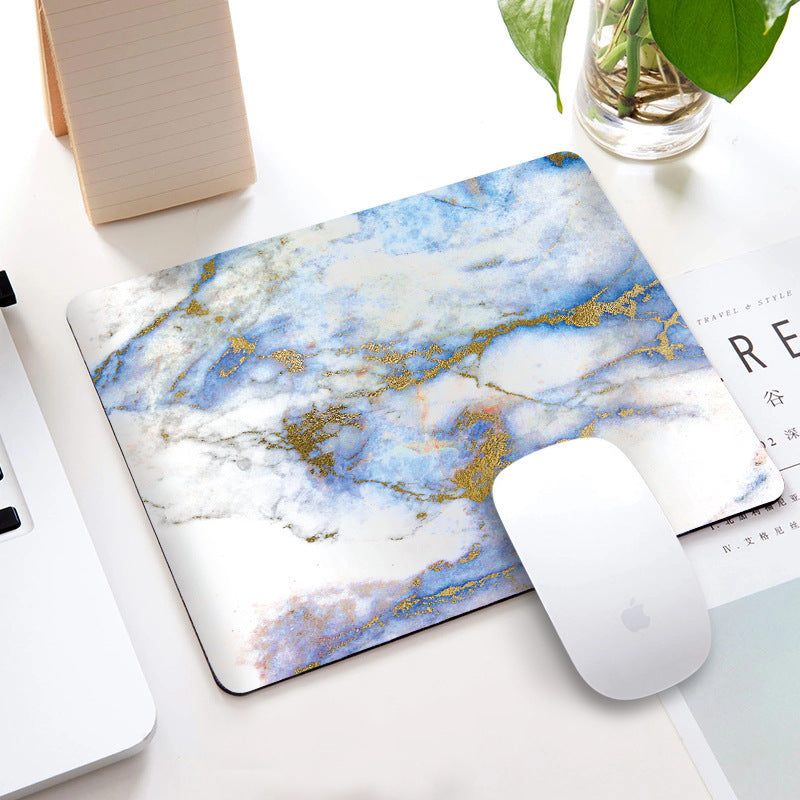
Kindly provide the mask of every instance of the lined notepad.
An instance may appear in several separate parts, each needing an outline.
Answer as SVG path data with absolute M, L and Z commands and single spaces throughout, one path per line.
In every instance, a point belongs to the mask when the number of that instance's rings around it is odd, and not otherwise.
M 39 19 L 42 44 L 42 62 L 50 124 L 56 136 L 69 131 L 87 213 L 94 224 L 142 214 L 245 187 L 255 180 L 255 169 L 227 0 L 39 0 Z

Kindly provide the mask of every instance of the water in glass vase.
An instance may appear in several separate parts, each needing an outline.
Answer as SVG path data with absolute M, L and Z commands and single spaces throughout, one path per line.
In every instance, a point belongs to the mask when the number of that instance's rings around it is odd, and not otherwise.
M 708 126 L 710 117 L 710 97 L 685 77 L 667 61 L 652 38 L 646 10 L 646 0 L 593 0 L 583 73 L 578 86 L 575 107 L 576 116 L 590 137 L 601 146 L 616 154 L 630 158 L 651 160 L 677 155 L 700 141 Z

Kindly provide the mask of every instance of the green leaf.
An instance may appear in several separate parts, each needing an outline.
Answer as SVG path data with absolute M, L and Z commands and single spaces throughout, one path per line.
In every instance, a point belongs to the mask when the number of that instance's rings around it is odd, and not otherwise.
M 512 40 L 521 54 L 539 74 L 549 82 L 556 94 L 558 111 L 563 111 L 559 90 L 563 43 L 574 0 L 497 0 L 503 18 Z
M 668 60 L 698 86 L 731 102 L 753 78 L 768 59 L 786 23 L 786 13 L 779 17 L 765 34 L 765 16 L 762 2 L 774 2 L 777 6 L 778 0 L 648 0 L 648 10 L 653 38 Z
M 766 20 L 766 24 L 765 31 L 769 31 L 772 27 L 777 19 L 785 14 L 791 6 L 795 4 L 799 0 L 758 0 L 763 9 Z

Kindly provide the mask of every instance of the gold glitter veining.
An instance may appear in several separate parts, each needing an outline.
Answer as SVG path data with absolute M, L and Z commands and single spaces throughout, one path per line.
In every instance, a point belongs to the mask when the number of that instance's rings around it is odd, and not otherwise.
M 349 631 L 342 632 L 336 639 L 328 645 L 326 652 L 327 657 L 337 650 L 345 647 L 350 644 L 363 633 L 376 625 L 384 626 L 385 624 L 380 615 L 376 615 L 363 625 L 355 628 Z
M 233 352 L 237 354 L 243 352 L 250 354 L 255 350 L 255 344 L 240 336 L 227 337 Z
M 658 345 L 650 348 L 648 352 L 658 353 L 667 360 L 671 360 L 676 357 L 676 352 L 684 349 L 684 345 L 679 343 L 670 343 L 667 332 L 672 325 L 681 325 L 680 315 L 678 311 L 675 311 L 669 320 L 662 321 L 664 327 L 661 333 L 658 334 L 656 338 Z
M 477 442 L 470 442 L 470 448 L 474 453 L 474 457 L 467 466 L 457 471 L 453 477 L 453 482 L 462 490 L 465 497 L 477 503 L 483 502 L 490 495 L 493 482 L 496 476 L 507 463 L 505 457 L 510 452 L 509 443 L 510 437 L 503 425 L 500 415 L 466 410 L 458 417 L 455 428 L 464 431 L 479 421 L 491 422 L 492 426 Z
M 297 373 L 302 372 L 304 368 L 303 356 L 295 351 L 290 349 L 281 349 L 271 353 L 270 356 L 283 364 L 292 372 Z
M 579 327 L 594 327 L 600 324 L 603 315 L 618 316 L 625 316 L 633 320 L 637 310 L 636 298 L 645 293 L 648 287 L 643 287 L 637 283 L 630 289 L 612 301 L 603 301 L 599 299 L 605 291 L 604 289 L 589 300 L 573 309 L 560 321 Z
M 334 531 L 324 534 L 316 534 L 309 537 L 304 540 L 308 543 L 314 543 L 318 541 L 335 539 L 339 535 L 339 531 Z
M 360 350 L 365 350 L 379 353 L 386 349 L 386 345 L 382 345 L 373 342 L 369 342 L 361 346 Z
M 580 158 L 577 154 L 567 151 L 557 152 L 546 157 L 551 161 L 551 162 L 560 167 L 567 161 L 572 160 L 580 160 Z
M 176 306 L 159 315 L 158 317 L 132 337 L 132 339 L 137 339 L 151 332 L 161 325 L 173 312 L 178 307 Z
M 185 313 L 188 316 L 196 315 L 197 316 L 204 316 L 209 314 L 209 310 L 203 306 L 194 299 L 192 299 L 188 307 L 186 308 Z
M 486 575 L 478 579 L 468 581 L 462 584 L 450 586 L 430 595 L 421 597 L 417 596 L 411 596 L 404 599 L 395 605 L 390 612 L 394 617 L 413 617 L 422 614 L 433 613 L 437 606 L 445 604 L 454 604 L 462 602 L 472 595 L 486 584 L 497 579 L 509 580 L 518 590 L 530 588 L 528 584 L 519 584 L 514 574 L 519 567 L 514 566 L 504 570 Z
M 236 372 L 247 359 L 252 355 L 255 350 L 255 344 L 240 336 L 228 337 L 229 347 L 212 367 L 212 369 L 218 365 L 225 357 L 231 354 L 240 356 L 238 362 L 228 369 L 220 369 L 219 376 L 225 378 L 229 377 Z
M 214 276 L 216 271 L 216 262 L 215 258 L 210 260 L 203 265 L 203 271 L 199 279 L 193 286 L 191 291 L 194 295 L 205 282 Z
M 650 319 L 651 322 L 660 322 L 663 326 L 662 331 L 657 334 L 655 338 L 656 344 L 642 345 L 606 363 L 601 365 L 582 376 L 582 381 L 611 366 L 638 355 L 660 355 L 666 360 L 672 360 L 679 357 L 679 353 L 685 349 L 683 344 L 669 341 L 668 329 L 676 325 L 684 326 L 679 314 L 676 310 L 668 320 L 657 318 Z
M 458 559 L 457 563 L 462 564 L 468 563 L 472 561 L 480 555 L 481 551 L 481 547 L 479 543 L 475 542 L 472 546 L 469 552 L 464 556 Z
M 171 308 L 157 316 L 152 322 L 132 336 L 131 340 L 137 339 L 150 333 L 166 321 L 181 306 L 182 300 Z M 98 382 L 105 368 L 110 362 L 113 357 L 120 358 L 128 348 L 128 344 L 110 354 L 92 374 L 92 379 L 94 383 Z M 204 266 L 204 270 L 200 278 L 192 287 L 191 294 L 195 294 L 203 283 L 215 274 L 215 259 L 211 259 Z M 191 311 L 195 301 L 193 300 L 187 308 L 187 314 L 196 313 Z M 116 379 L 116 375 L 119 371 L 121 364 L 118 364 L 112 381 Z M 203 307 L 198 304 L 199 309 Z
M 324 477 L 326 477 L 334 472 L 335 464 L 335 457 L 329 451 L 307 459 L 308 463 L 320 473 Z
M 432 494 L 426 494 L 409 489 L 403 481 L 390 482 L 377 479 L 354 479 L 353 482 L 358 485 L 367 483 L 379 485 L 394 492 L 414 499 L 421 502 L 427 502 L 439 504 L 449 500 L 457 499 L 463 496 L 463 492 L 454 490 L 445 490 Z
M 318 448 L 324 442 L 337 436 L 342 427 L 349 426 L 361 428 L 362 424 L 360 414 L 347 412 L 344 406 L 340 405 L 321 410 L 314 407 L 303 415 L 299 422 L 289 423 L 284 419 L 284 429 L 280 436 L 281 443 L 298 453 L 301 459 L 312 466 L 312 471 L 319 472 L 323 477 L 334 473 L 335 467 L 335 456 L 329 452 L 319 452 Z
M 169 392 L 175 392 L 177 386 L 186 376 L 190 370 L 200 359 L 199 357 L 191 362 L 175 379 L 170 387 Z M 180 390 L 173 395 L 173 402 L 186 394 L 186 390 Z
M 467 432 L 469 428 L 478 422 L 489 422 L 492 426 L 477 439 L 467 443 L 473 454 L 471 461 L 464 467 L 456 471 L 451 479 L 452 483 L 451 488 L 444 488 L 440 491 L 428 494 L 408 488 L 403 481 L 390 482 L 378 479 L 354 479 L 355 484 L 374 483 L 394 492 L 421 502 L 441 504 L 447 501 L 465 498 L 477 503 L 483 502 L 489 495 L 494 478 L 507 463 L 505 457 L 510 451 L 510 437 L 503 424 L 500 414 L 466 409 L 457 418 L 453 431 Z M 417 518 L 422 519 L 424 515 L 417 514 Z
M 458 564 L 465 564 L 471 562 L 481 554 L 481 547 L 479 543 L 475 542 L 468 553 L 455 561 L 451 562 L 444 560 L 438 561 L 430 565 L 429 569 L 437 572 L 454 567 Z
M 360 349 L 382 354 L 379 356 L 365 356 L 365 360 L 376 361 L 390 365 L 395 365 L 402 364 L 409 358 L 413 356 L 424 356 L 428 361 L 435 362 L 436 360 L 435 355 L 444 352 L 443 348 L 434 343 L 424 350 L 421 351 L 415 348 L 405 352 L 398 352 L 387 346 L 374 343 L 367 344 Z
M 519 328 L 534 327 L 544 324 L 553 326 L 563 324 L 579 327 L 594 327 L 599 325 L 604 315 L 624 317 L 632 321 L 637 319 L 637 299 L 658 283 L 657 279 L 645 287 L 637 283 L 612 300 L 600 300 L 609 288 L 603 288 L 588 300 L 572 309 L 555 312 L 548 312 L 532 319 L 517 319 L 501 323 L 491 328 L 479 330 L 474 333 L 470 342 L 455 349 L 448 358 L 437 359 L 434 355 L 445 351 L 436 344 L 421 353 L 415 350 L 398 355 L 385 345 L 372 342 L 363 345 L 361 349 L 384 355 L 373 360 L 399 365 L 399 369 L 384 378 L 385 385 L 375 390 L 361 390 L 353 392 L 348 396 L 376 397 L 386 390 L 403 391 L 412 386 L 420 385 L 451 369 L 472 355 L 479 359 L 494 340 Z M 423 355 L 433 364 L 419 375 L 415 375 L 403 362 L 411 355 Z M 671 348 L 681 349 L 682 345 L 672 345 L 666 338 L 656 346 L 645 347 L 634 352 L 672 352 Z M 339 354 L 348 354 L 344 349 L 340 349 Z M 647 322 L 656 321 L 648 317 Z
M 407 618 L 432 613 L 436 610 L 437 606 L 460 603 L 468 599 L 485 585 L 498 579 L 510 581 L 518 592 L 530 588 L 530 584 L 519 582 L 514 574 L 520 567 L 513 566 L 458 585 L 449 586 L 430 595 L 420 596 L 413 595 L 403 599 L 385 613 L 375 615 L 364 624 L 342 632 L 325 643 L 325 657 L 329 656 L 336 651 L 349 645 L 365 632 L 376 626 L 385 627 L 384 616 Z M 320 665 L 319 662 L 313 662 L 295 671 L 296 675 Z M 417 578 L 410 584 L 415 588 L 419 588 L 421 581 Z M 307 624 L 313 621 L 306 619 Z
M 340 375 L 351 374 L 353 371 L 349 369 L 340 369 L 336 370 L 327 370 L 322 373 L 323 377 L 330 377 L 336 375 Z

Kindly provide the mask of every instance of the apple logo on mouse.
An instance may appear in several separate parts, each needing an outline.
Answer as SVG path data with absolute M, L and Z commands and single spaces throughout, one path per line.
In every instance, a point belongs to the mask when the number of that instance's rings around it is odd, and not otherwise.
M 636 632 L 649 626 L 650 624 L 650 618 L 644 612 L 642 603 L 635 604 L 635 598 L 631 598 L 629 605 L 621 612 L 620 617 L 626 628 L 632 632 Z

